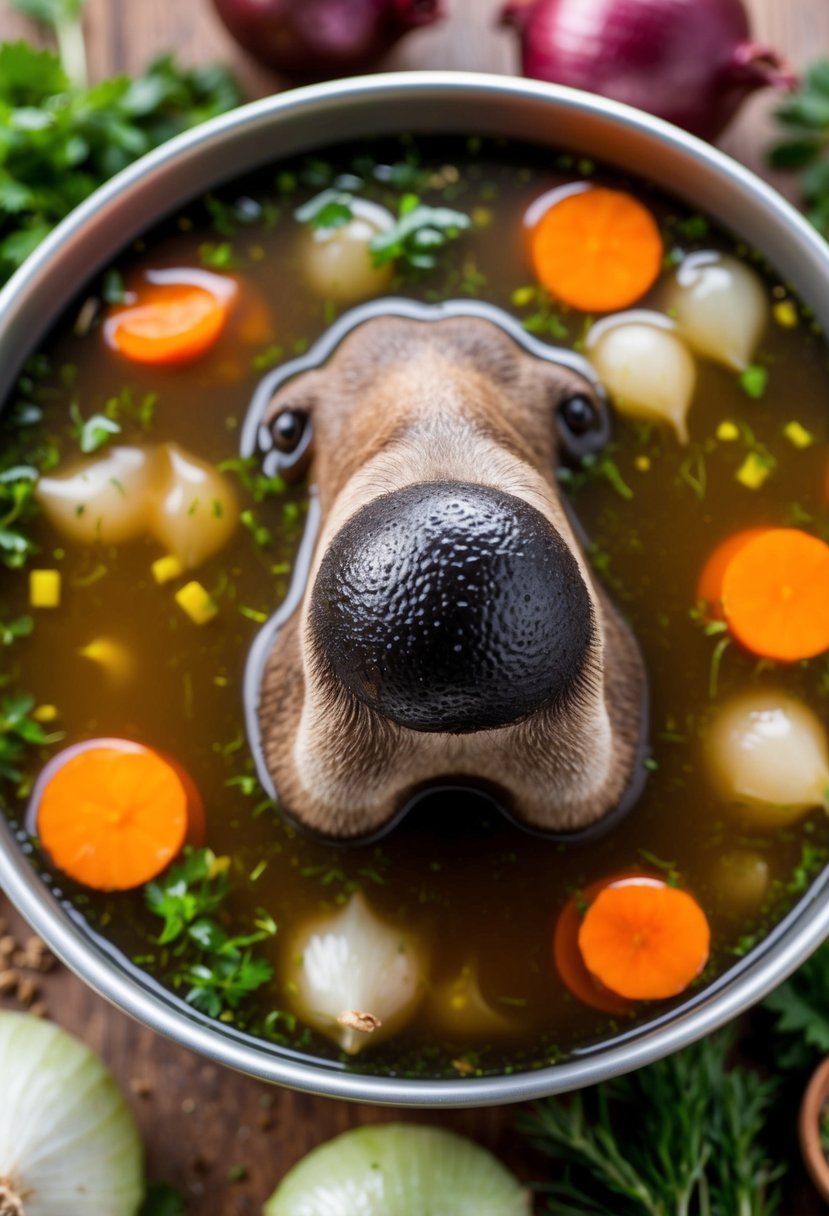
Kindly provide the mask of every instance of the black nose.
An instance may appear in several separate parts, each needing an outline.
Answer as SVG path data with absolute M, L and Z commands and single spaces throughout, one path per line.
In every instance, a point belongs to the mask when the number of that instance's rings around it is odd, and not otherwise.
M 412 730 L 460 733 L 504 726 L 563 699 L 581 674 L 593 627 L 591 603 L 575 559 L 557 531 L 535 508 L 518 498 L 482 485 L 429 481 L 375 499 L 354 515 L 334 538 L 321 563 L 312 593 L 311 628 L 332 671 L 353 694 L 380 714 Z

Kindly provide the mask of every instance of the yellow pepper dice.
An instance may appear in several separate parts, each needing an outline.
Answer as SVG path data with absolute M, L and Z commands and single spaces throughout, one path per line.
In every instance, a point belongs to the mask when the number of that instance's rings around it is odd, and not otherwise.
M 183 565 L 177 556 L 171 554 L 162 557 L 154 561 L 151 566 L 151 572 L 156 583 L 160 585 L 170 582 L 181 576 L 183 572 Z
M 202 625 L 207 623 L 218 614 L 218 607 L 204 587 L 197 581 L 193 580 L 180 589 L 175 595 L 176 602 L 195 624 Z
M 792 445 L 799 449 L 806 449 L 814 443 L 814 436 L 804 427 L 798 422 L 794 420 L 786 424 L 783 430 L 783 434 Z
M 59 571 L 51 569 L 31 570 L 29 580 L 29 595 L 31 608 L 56 608 L 60 605 L 61 593 L 61 575 Z

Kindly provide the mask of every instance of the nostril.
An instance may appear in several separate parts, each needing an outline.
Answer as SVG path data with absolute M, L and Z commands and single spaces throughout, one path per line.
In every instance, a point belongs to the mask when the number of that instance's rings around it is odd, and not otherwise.
M 374 500 L 352 517 L 334 538 L 320 565 L 311 598 L 311 626 L 315 642 L 333 674 L 358 698 L 384 716 L 413 730 L 463 732 L 500 727 L 563 700 L 581 675 L 594 626 L 590 598 L 573 554 L 546 518 L 523 500 L 488 487 L 451 481 L 417 484 Z

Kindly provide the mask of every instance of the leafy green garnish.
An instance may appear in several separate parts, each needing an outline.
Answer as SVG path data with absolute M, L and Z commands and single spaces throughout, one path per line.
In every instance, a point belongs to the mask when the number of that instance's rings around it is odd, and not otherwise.
M 70 415 L 73 421 L 72 434 L 76 438 L 83 453 L 88 454 L 94 453 L 107 444 L 112 436 L 121 432 L 121 425 L 113 419 L 103 414 L 95 414 L 86 419 L 82 417 L 77 403 L 73 402 L 70 407 Z
M 472 225 L 467 214 L 445 207 L 434 207 L 423 205 L 417 195 L 407 194 L 400 200 L 398 219 L 394 226 L 372 238 L 370 245 L 374 266 L 380 267 L 392 261 L 415 270 L 430 270 L 437 265 L 436 251 L 457 238 Z
M 692 1213 L 726 1216 L 772 1216 L 778 1207 L 783 1167 L 772 1159 L 762 1139 L 765 1120 L 774 1098 L 775 1085 L 742 1066 L 726 1067 L 732 1036 L 722 1035 L 703 1041 L 635 1073 L 562 1100 L 551 1099 L 539 1104 L 518 1123 L 540 1150 L 566 1167 L 561 1180 L 538 1187 L 548 1195 L 548 1216 L 687 1216 Z
M 276 933 L 276 923 L 263 912 L 259 915 L 252 933 L 230 937 L 214 917 L 221 912 L 230 888 L 227 866 L 208 849 L 187 851 L 182 861 L 171 867 L 163 877 L 145 886 L 145 897 L 148 908 L 165 922 L 158 945 L 173 945 L 179 967 L 172 977 L 174 986 L 186 987 L 185 1000 L 209 1016 L 218 1018 L 238 1009 L 248 995 L 270 981 L 274 970 L 268 961 L 255 955 L 252 947 Z
M 34 698 L 21 692 L 4 696 L 0 702 L 0 779 L 20 784 L 23 778 L 18 764 L 28 746 L 42 746 L 54 741 L 60 736 L 47 734 L 41 725 L 30 716 L 35 704 Z
M 150 911 L 164 920 L 164 927 L 157 944 L 166 945 L 176 941 L 195 923 L 220 908 L 229 890 L 227 870 L 208 848 L 187 852 L 183 860 L 170 868 L 162 878 L 148 884 L 145 889 L 145 900 Z
M 329 187 L 295 210 L 294 216 L 300 223 L 309 224 L 314 230 L 334 230 L 342 227 L 353 218 L 354 195 Z
M 133 80 L 123 75 L 89 87 L 73 83 L 57 56 L 19 42 L 0 45 L 0 283 L 8 278 L 59 221 L 113 174 L 172 136 L 238 104 L 241 96 L 229 71 L 218 66 L 183 70 L 170 55 L 157 58 L 143 75 Z M 42 11 L 67 7 L 51 0 L 38 0 Z
M 30 636 L 33 631 L 34 625 L 33 618 L 27 614 L 13 620 L 6 624 L 0 623 L 0 643 L 5 646 L 11 646 L 15 640 L 25 637 Z
M 22 527 L 37 511 L 33 495 L 38 473 L 34 467 L 26 465 L 15 465 L 0 472 L 0 560 L 8 567 L 14 569 L 22 567 L 30 554 L 36 551 L 35 546 Z
M 829 59 L 825 58 L 814 62 L 806 72 L 799 88 L 786 96 L 775 112 L 775 117 L 786 133 L 769 151 L 769 161 L 775 168 L 798 171 L 798 185 L 803 199 L 807 206 L 807 216 L 814 226 L 829 239 Z
M 219 472 L 229 472 L 235 474 L 243 487 L 250 495 L 256 503 L 260 503 L 268 498 L 280 496 L 285 490 L 285 482 L 280 476 L 268 476 L 262 473 L 258 459 L 254 457 L 237 457 L 223 461 L 218 466 Z
M 740 375 L 739 379 L 741 387 L 746 394 L 753 399 L 758 400 L 763 397 L 768 383 L 768 369 L 758 364 L 751 364 Z

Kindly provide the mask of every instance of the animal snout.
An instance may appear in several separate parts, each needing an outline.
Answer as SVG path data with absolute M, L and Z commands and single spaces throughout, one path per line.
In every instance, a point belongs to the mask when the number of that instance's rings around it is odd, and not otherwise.
M 356 512 L 334 537 L 322 559 L 311 594 L 309 621 L 313 645 L 322 670 L 383 717 L 414 731 L 465 733 L 502 727 L 566 700 L 582 675 L 595 625 L 589 594 L 574 555 L 552 524 L 525 500 L 488 486 L 451 481 L 421 482 L 376 498 Z

